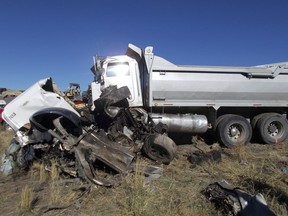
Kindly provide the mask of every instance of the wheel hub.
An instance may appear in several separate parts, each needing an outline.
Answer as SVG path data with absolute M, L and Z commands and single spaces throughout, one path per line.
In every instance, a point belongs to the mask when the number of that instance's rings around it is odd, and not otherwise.
M 240 131 L 237 126 L 231 126 L 229 131 L 229 135 L 231 139 L 235 139 L 235 140 L 239 138 L 241 132 Z
M 277 126 L 274 124 L 270 124 L 268 127 L 268 131 L 271 136 L 276 136 L 277 135 L 279 131 Z

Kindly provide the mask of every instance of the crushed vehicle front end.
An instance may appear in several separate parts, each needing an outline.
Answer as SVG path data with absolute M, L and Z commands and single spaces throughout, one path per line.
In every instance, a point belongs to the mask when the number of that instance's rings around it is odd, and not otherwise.
M 60 107 L 69 110 L 73 112 L 77 115 L 79 115 L 75 109 L 68 103 L 67 103 L 63 97 L 56 93 L 57 86 L 53 82 L 51 77 L 40 80 L 30 87 L 28 89 L 18 96 L 6 106 L 3 112 L 2 116 L 5 122 L 10 125 L 14 131 L 17 131 L 26 124 L 29 123 L 29 119 L 32 114 L 44 108 L 55 107 Z
M 92 114 L 91 125 L 83 127 L 83 118 L 58 91 L 53 83 L 51 78 L 47 78 L 39 81 L 11 102 L 6 108 L 3 115 L 4 119 L 16 132 L 15 138 L 11 142 L 3 157 L 1 170 L 6 175 L 8 175 L 22 169 L 27 169 L 35 160 L 51 167 L 51 160 L 56 161 L 62 174 L 74 177 L 79 177 L 93 184 L 108 186 L 112 186 L 119 183 L 118 180 L 104 179 L 97 175 L 96 169 L 103 165 L 110 168 L 116 174 L 124 174 L 133 171 L 137 154 L 144 151 L 150 158 L 164 163 L 168 163 L 174 158 L 176 151 L 175 143 L 164 134 L 158 133 L 153 122 L 147 120 L 147 115 L 142 109 L 130 109 L 127 102 L 129 91 L 127 87 L 118 88 L 112 87 L 106 89 L 98 100 L 93 102 L 97 107 Z M 166 150 L 166 144 L 171 148 Z

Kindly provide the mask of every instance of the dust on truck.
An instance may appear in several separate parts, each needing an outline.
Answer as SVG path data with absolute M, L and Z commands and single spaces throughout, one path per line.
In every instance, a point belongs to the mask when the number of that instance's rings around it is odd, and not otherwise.
M 127 86 L 131 93 L 128 106 L 144 108 L 154 122 L 163 124 L 168 133 L 173 132 L 197 134 L 202 134 L 209 131 L 217 137 L 220 143 L 228 147 L 243 143 L 249 143 L 252 137 L 259 142 L 269 144 L 283 142 L 288 138 L 288 123 L 287 119 L 288 97 L 288 62 L 279 63 L 248 67 L 208 66 L 176 65 L 154 54 L 151 46 L 141 49 L 129 43 L 126 55 L 113 56 L 102 58 L 95 58 L 94 64 L 91 69 L 95 76 L 94 80 L 91 84 L 92 101 L 97 100 L 101 94 L 101 90 L 114 84 L 118 87 Z

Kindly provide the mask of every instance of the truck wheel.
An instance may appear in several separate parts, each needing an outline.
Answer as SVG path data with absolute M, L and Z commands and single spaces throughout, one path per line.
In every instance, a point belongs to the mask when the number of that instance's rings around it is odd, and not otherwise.
M 263 113 L 259 114 L 253 117 L 252 121 L 251 122 L 252 129 L 253 131 L 253 135 L 254 141 L 258 142 L 262 142 L 262 140 L 260 136 L 259 135 L 258 130 L 256 126 L 257 126 L 259 120 L 264 116 L 270 114 L 274 114 L 272 113 Z
M 227 117 L 226 117 L 220 121 L 218 125 L 216 130 L 218 138 L 223 145 L 227 147 L 232 147 L 238 144 L 245 144 L 249 142 L 252 136 L 252 128 L 250 124 L 244 117 L 236 115 L 227 115 Z
M 253 130 L 257 129 L 256 128 L 256 126 L 259 120 L 264 116 L 269 114 L 273 114 L 271 113 L 263 113 L 258 115 L 257 115 L 252 119 L 251 124 Z
M 218 126 L 222 120 L 229 118 L 233 116 L 235 116 L 235 114 L 224 114 L 226 115 L 219 116 L 216 121 L 213 128 L 214 132 L 216 131 Z
M 153 160 L 161 162 L 164 164 L 169 164 L 174 158 L 176 154 L 177 147 L 173 140 L 171 139 L 167 136 L 159 134 L 151 134 L 153 135 L 148 135 L 143 146 L 143 150 L 147 156 Z
M 258 121 L 256 127 L 258 133 L 261 140 L 262 141 L 267 144 L 273 144 L 282 142 L 286 140 L 288 136 L 288 121 L 282 115 L 275 113 L 270 114 L 272 113 L 267 114 L 262 116 Z

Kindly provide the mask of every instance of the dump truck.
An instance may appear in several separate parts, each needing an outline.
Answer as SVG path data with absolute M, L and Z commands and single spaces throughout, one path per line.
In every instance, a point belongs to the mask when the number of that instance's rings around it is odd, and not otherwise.
M 165 59 L 154 54 L 152 45 L 142 49 L 130 44 L 124 56 L 95 57 L 93 66 L 91 70 L 94 75 L 94 80 L 91 84 L 92 101 L 96 101 L 106 87 L 115 85 L 119 87 L 127 86 L 131 93 L 128 100 L 130 107 L 143 108 L 149 117 L 156 123 L 162 123 L 167 133 L 172 132 L 198 134 L 211 133 L 225 146 L 229 147 L 244 143 L 249 143 L 252 137 L 256 141 L 269 144 L 282 142 L 286 140 L 288 135 L 288 124 L 287 120 L 288 100 L 288 62 L 246 67 L 216 66 L 176 65 Z M 90 108 L 95 110 L 95 102 Z
M 192 66 L 176 65 L 154 54 L 151 46 L 141 49 L 129 43 L 125 56 L 95 57 L 92 69 L 94 78 L 85 95 L 86 106 L 79 108 L 62 93 L 50 77 L 38 81 L 7 105 L 2 114 L 3 119 L 16 133 L 2 159 L 1 171 L 8 175 L 19 169 L 26 169 L 31 165 L 31 161 L 39 160 L 49 166 L 52 160 L 56 160 L 63 174 L 75 177 L 79 177 L 94 184 L 111 186 L 116 184 L 98 176 L 96 171 L 101 167 L 110 167 L 116 173 L 123 174 L 134 171 L 136 158 L 146 156 L 155 161 L 168 165 L 176 156 L 177 146 L 174 140 L 169 137 L 171 133 L 203 134 L 211 132 L 224 146 L 229 147 L 244 143 L 249 143 L 252 136 L 260 142 L 271 144 L 285 141 L 288 136 L 287 108 L 288 102 L 288 62 L 248 67 Z M 150 167 L 147 171 L 146 176 L 159 171 L 159 167 Z

